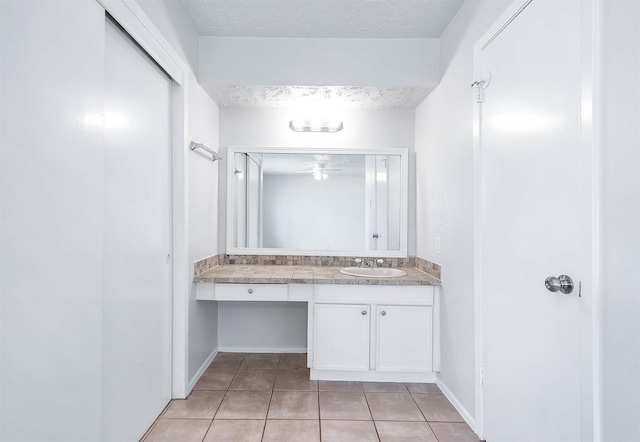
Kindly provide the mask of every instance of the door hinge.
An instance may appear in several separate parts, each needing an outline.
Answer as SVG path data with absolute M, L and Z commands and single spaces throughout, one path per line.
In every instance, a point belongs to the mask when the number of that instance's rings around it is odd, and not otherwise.
M 581 297 L 581 281 L 579 281 L 578 284 L 578 295 L 580 299 Z
M 484 374 L 483 367 L 480 367 L 480 381 L 482 387 L 484 384 Z

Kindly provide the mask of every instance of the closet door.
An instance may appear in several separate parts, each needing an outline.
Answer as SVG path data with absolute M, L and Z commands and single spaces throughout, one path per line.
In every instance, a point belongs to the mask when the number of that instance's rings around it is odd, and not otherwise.
M 170 400 L 171 374 L 171 253 L 170 179 L 171 101 L 171 80 L 121 28 L 107 17 L 105 44 L 105 182 L 104 195 L 95 195 L 104 198 L 104 263 L 103 334 L 102 441 L 138 440 Z

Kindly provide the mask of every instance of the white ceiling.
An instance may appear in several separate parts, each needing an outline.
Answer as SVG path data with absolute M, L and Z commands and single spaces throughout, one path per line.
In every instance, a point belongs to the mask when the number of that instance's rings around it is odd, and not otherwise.
M 178 0 L 201 36 L 323 38 L 438 38 L 465 0 Z M 414 87 L 381 87 L 374 85 L 363 87 L 335 86 L 297 86 L 241 85 L 203 86 L 219 106 L 231 108 L 289 108 L 320 104 L 350 109 L 416 108 L 432 90 L 432 88 Z
M 438 38 L 452 19 L 464 0 L 261 0 L 179 0 L 188 17 L 194 24 L 199 34 L 208 36 L 257 37 L 326 38 Z
M 404 108 L 415 109 L 433 89 L 428 88 L 408 87 L 377 87 L 373 86 L 361 87 L 331 86 L 205 86 L 204 88 L 219 106 L 225 108 L 307 108 L 319 105 L 341 109 L 400 109 Z

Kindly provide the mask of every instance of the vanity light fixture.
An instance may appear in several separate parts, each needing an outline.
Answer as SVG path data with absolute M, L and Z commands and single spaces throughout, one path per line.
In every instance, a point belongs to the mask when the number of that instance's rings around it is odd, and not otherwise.
M 336 119 L 320 118 L 298 118 L 290 121 L 289 126 L 291 130 L 298 132 L 337 132 L 343 129 L 343 125 L 342 121 Z

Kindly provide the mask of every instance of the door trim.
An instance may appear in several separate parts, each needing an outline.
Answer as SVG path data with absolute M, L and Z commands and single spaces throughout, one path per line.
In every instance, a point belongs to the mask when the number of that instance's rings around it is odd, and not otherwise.
M 172 146 L 171 169 L 171 194 L 172 270 L 172 334 L 171 345 L 172 373 L 171 398 L 185 398 L 189 392 L 188 365 L 188 299 L 192 281 L 189 261 L 188 238 L 188 160 L 187 156 L 188 134 L 188 114 L 189 66 L 178 54 L 140 7 L 134 0 L 96 0 L 129 34 L 147 53 L 151 58 L 163 68 L 172 79 Z
M 598 370 L 598 294 L 595 290 L 598 286 L 597 262 L 598 256 L 597 225 L 598 213 L 597 189 L 598 181 L 598 158 L 596 154 L 596 134 L 594 126 L 594 112 L 595 64 L 599 58 L 598 49 L 593 42 L 598 16 L 594 0 L 579 0 L 582 6 L 581 41 L 581 120 L 580 173 L 581 193 L 580 200 L 581 220 L 580 233 L 581 243 L 580 280 L 582 285 L 580 309 L 581 371 L 581 441 L 599 440 L 599 411 L 597 405 L 599 399 Z M 474 192 L 473 196 L 474 270 L 475 370 L 475 431 L 482 440 L 484 430 L 482 375 L 482 293 L 482 201 L 483 189 L 481 175 L 482 158 L 481 151 L 481 105 L 474 90 L 473 99 Z M 515 0 L 474 45 L 473 66 L 473 81 L 486 80 L 479 68 L 480 54 L 529 4 L 537 0 Z
M 96 0 L 127 32 L 147 53 L 153 60 L 161 66 L 176 83 L 182 84 L 186 67 L 181 59 L 154 25 L 134 0 Z

